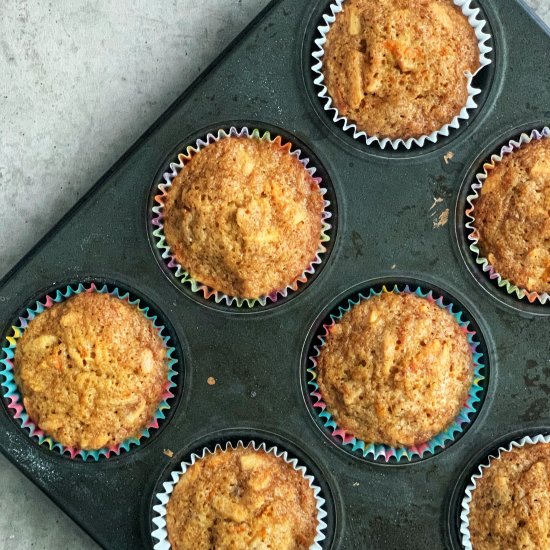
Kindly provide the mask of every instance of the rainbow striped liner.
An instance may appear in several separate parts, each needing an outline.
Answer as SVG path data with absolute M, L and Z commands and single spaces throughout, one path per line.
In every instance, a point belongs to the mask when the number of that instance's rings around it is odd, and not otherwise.
M 279 146 L 300 162 L 313 179 L 315 183 L 321 186 L 322 178 L 313 176 L 317 171 L 315 167 L 308 167 L 310 160 L 302 157 L 302 151 L 298 149 L 292 150 L 292 143 L 284 143 L 279 135 L 273 138 L 268 130 L 262 133 L 257 128 L 251 132 L 245 127 L 239 130 L 232 126 L 227 133 L 224 129 L 218 130 L 217 134 L 208 133 L 206 138 L 197 140 L 195 146 L 188 146 L 185 152 L 178 155 L 179 163 L 170 163 L 170 170 L 163 174 L 163 182 L 158 184 L 159 194 L 155 196 L 155 205 L 152 209 L 152 225 L 157 228 L 152 232 L 157 246 L 168 268 L 182 284 L 188 284 L 192 292 L 201 294 L 207 300 L 212 298 L 218 304 L 223 302 L 228 306 L 244 307 L 265 306 L 269 301 L 275 303 L 280 297 L 286 298 L 290 292 L 297 290 L 299 283 L 306 283 L 309 275 L 314 273 L 317 265 L 321 264 L 322 260 L 321 256 L 326 252 L 325 244 L 331 240 L 328 233 L 332 227 L 328 221 L 333 216 L 329 210 L 330 202 L 325 199 L 322 217 L 323 221 L 321 230 L 319 247 L 315 256 L 303 273 L 283 289 L 277 290 L 267 295 L 252 299 L 229 296 L 210 287 L 193 278 L 177 260 L 173 254 L 164 234 L 164 213 L 165 201 L 173 180 L 189 161 L 204 148 L 215 142 L 231 137 L 243 137 L 268 141 Z M 326 195 L 327 189 L 320 187 L 321 195 Z
M 479 246 L 480 235 L 475 226 L 475 203 L 480 195 L 480 191 L 484 183 L 489 176 L 491 171 L 495 169 L 496 165 L 501 162 L 506 155 L 512 154 L 523 146 L 535 140 L 550 139 L 550 127 L 545 127 L 540 131 L 535 129 L 529 134 L 523 132 L 518 141 L 512 139 L 508 144 L 503 146 L 499 154 L 492 155 L 490 161 L 483 165 L 483 172 L 476 174 L 477 183 L 472 184 L 471 189 L 472 193 L 467 198 L 468 207 L 465 212 L 469 221 L 464 225 L 469 231 L 468 238 L 471 242 L 469 248 L 474 253 L 477 264 L 481 266 L 483 272 L 488 274 L 489 278 L 496 281 L 499 287 L 504 288 L 508 294 L 515 295 L 519 300 L 526 299 L 531 303 L 538 302 L 542 304 L 550 304 L 550 295 L 546 293 L 540 293 L 521 288 L 502 276 L 490 263 L 488 259 L 482 256 Z
M 467 102 L 458 115 L 440 129 L 428 135 L 424 135 L 417 138 L 402 138 L 394 140 L 374 135 L 370 135 L 358 128 L 356 124 L 340 113 L 335 106 L 326 86 L 323 70 L 324 45 L 326 44 L 331 25 L 335 22 L 337 14 L 343 11 L 345 0 L 333 0 L 323 17 L 323 23 L 316 29 L 321 36 L 314 41 L 316 48 L 313 52 L 314 63 L 311 68 L 314 74 L 314 83 L 319 90 L 317 95 L 321 100 L 325 111 L 329 112 L 333 121 L 341 126 L 344 131 L 351 130 L 354 139 L 363 141 L 368 145 L 375 143 L 382 149 L 390 146 L 396 151 L 401 145 L 408 149 L 415 145 L 422 148 L 427 142 L 436 143 L 440 136 L 449 137 L 451 129 L 458 129 L 462 121 L 469 120 L 470 112 L 478 107 L 475 99 L 482 91 L 473 87 L 473 78 L 486 66 L 493 62 L 487 55 L 493 50 L 487 43 L 492 36 L 484 31 L 487 22 L 479 17 L 480 9 L 471 7 L 472 0 L 453 0 L 454 4 L 459 7 L 473 28 L 477 37 L 480 53 L 480 67 L 474 74 L 466 73 L 468 81 L 468 95 Z
M 313 407 L 322 423 L 331 433 L 332 437 L 341 445 L 366 459 L 389 463 L 392 458 L 398 463 L 426 458 L 446 446 L 447 442 L 454 440 L 456 435 L 462 433 L 481 400 L 480 395 L 483 391 L 482 383 L 485 379 L 484 373 L 483 354 L 477 351 L 479 343 L 476 339 L 476 333 L 468 328 L 470 323 L 462 319 L 463 313 L 452 304 L 445 305 L 442 297 L 435 297 L 432 291 L 425 291 L 420 288 L 411 289 L 407 284 L 401 291 L 396 284 L 390 291 L 385 286 L 378 292 L 371 288 L 368 294 L 359 293 L 356 298 L 350 299 L 345 307 L 339 306 L 337 314 L 330 314 L 330 321 L 322 325 L 321 333 L 317 337 L 317 342 L 314 346 L 315 354 L 309 357 L 311 366 L 306 370 L 309 376 L 308 385 Z M 399 294 L 415 294 L 449 312 L 455 319 L 467 337 L 471 348 L 474 371 L 473 382 L 463 408 L 453 423 L 443 432 L 437 435 L 429 441 L 420 445 L 396 448 L 386 445 L 362 441 L 337 425 L 322 396 L 317 381 L 317 359 L 333 326 L 342 319 L 344 315 L 361 302 L 388 292 Z
M 163 483 L 163 492 L 156 493 L 155 500 L 159 502 L 153 506 L 154 515 L 151 522 L 157 527 L 151 534 L 152 538 L 158 541 L 154 546 L 154 550 L 167 550 L 171 548 L 166 527 L 167 504 L 173 491 L 179 480 L 191 466 L 200 460 L 204 459 L 206 455 L 212 455 L 218 452 L 225 452 L 230 449 L 235 450 L 242 448 L 249 448 L 271 454 L 289 464 L 307 480 L 315 495 L 317 512 L 317 528 L 314 543 L 310 546 L 310 550 L 322 550 L 322 543 L 326 537 L 324 531 L 327 526 L 324 520 L 328 515 L 324 507 L 325 501 L 321 495 L 321 490 L 315 483 L 314 477 L 307 473 L 306 467 L 299 465 L 297 459 L 289 458 L 287 451 L 282 451 L 274 446 L 268 447 L 265 442 L 259 443 L 252 441 L 245 445 L 241 440 L 234 445 L 229 442 L 224 446 L 217 444 L 212 452 L 209 448 L 205 448 L 199 453 L 193 453 L 188 461 L 180 463 L 171 473 L 171 480 Z
M 490 467 L 493 460 L 499 460 L 503 453 L 511 452 L 515 448 L 520 448 L 526 445 L 534 445 L 543 443 L 550 444 L 550 436 L 546 435 L 538 435 L 534 436 L 526 436 L 518 441 L 512 441 L 506 446 L 500 447 L 495 453 L 488 456 L 485 463 L 479 465 L 475 474 L 473 474 L 468 485 L 465 490 L 465 496 L 461 503 L 460 526 L 460 533 L 462 536 L 462 545 L 465 550 L 473 550 L 469 526 L 469 520 L 470 504 L 472 501 L 473 493 L 477 486 L 477 482 L 483 475 L 484 471 Z
M 32 439 L 54 451 L 74 459 L 78 457 L 85 461 L 89 459 L 95 461 L 102 457 L 108 458 L 114 455 L 119 455 L 124 451 L 129 451 L 132 446 L 139 446 L 142 439 L 151 437 L 150 431 L 159 427 L 159 420 L 165 420 L 165 413 L 170 407 L 169 400 L 174 397 L 173 389 L 176 385 L 174 378 L 177 373 L 175 369 L 178 360 L 173 356 L 175 349 L 168 345 L 170 337 L 163 334 L 165 327 L 157 323 L 157 316 L 149 315 L 149 307 L 141 307 L 139 299 L 131 299 L 129 293 L 118 289 L 110 290 L 107 285 L 97 287 L 95 283 L 85 285 L 81 283 L 77 285 L 70 285 L 47 295 L 32 306 L 26 309 L 26 314 L 20 317 L 17 323 L 11 327 L 12 335 L 7 336 L 2 348 L 2 358 L 0 362 L 0 380 L 3 376 L 1 384 L 8 409 L 13 413 L 13 417 Z M 168 373 L 161 402 L 153 418 L 142 431 L 139 437 L 130 438 L 117 445 L 96 450 L 85 450 L 65 446 L 56 441 L 39 428 L 28 415 L 24 408 L 22 398 L 14 379 L 13 368 L 13 361 L 17 342 L 23 334 L 29 323 L 41 313 L 54 305 L 82 292 L 108 294 L 126 302 L 135 307 L 151 322 L 162 339 L 166 350 Z

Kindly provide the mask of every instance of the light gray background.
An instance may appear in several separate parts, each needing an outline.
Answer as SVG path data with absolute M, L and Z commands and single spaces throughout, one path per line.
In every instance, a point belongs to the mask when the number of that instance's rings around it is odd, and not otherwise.
M 0 219 L 0 277 L 4 275 L 76 201 L 123 153 L 261 9 L 268 0 L 55 0 L 0 0 L 0 203 L 3 207 Z M 96 545 L 5 459 L 0 457 L 0 550 L 55 549 L 97 549 Z M 550 24 L 550 0 L 528 0 L 529 4 Z

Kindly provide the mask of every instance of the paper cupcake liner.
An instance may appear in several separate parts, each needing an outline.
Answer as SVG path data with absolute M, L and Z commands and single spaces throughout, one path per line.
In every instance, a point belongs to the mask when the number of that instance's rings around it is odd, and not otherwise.
M 323 18 L 323 24 L 316 28 L 321 37 L 315 39 L 314 43 L 317 49 L 311 54 L 315 61 L 311 68 L 315 75 L 314 83 L 319 89 L 318 95 L 323 105 L 324 110 L 330 113 L 333 121 L 347 131 L 351 130 L 354 139 L 365 141 L 368 146 L 375 143 L 383 150 L 389 145 L 396 151 L 401 145 L 408 149 L 415 145 L 422 148 L 427 142 L 436 143 L 440 136 L 449 137 L 451 129 L 458 129 L 463 121 L 470 119 L 470 112 L 478 107 L 475 99 L 483 90 L 473 87 L 473 79 L 483 68 L 492 63 L 488 55 L 493 49 L 486 43 L 491 39 L 491 35 L 483 31 L 488 22 L 479 17 L 480 9 L 471 7 L 472 0 L 453 0 L 454 4 L 459 7 L 473 28 L 478 41 L 480 66 L 474 74 L 466 73 L 468 84 L 468 96 L 466 104 L 452 120 L 437 131 L 418 137 L 392 139 L 374 135 L 369 135 L 364 131 L 359 129 L 356 124 L 340 113 L 333 103 L 333 101 L 325 84 L 323 69 L 324 48 L 331 25 L 335 22 L 337 14 L 343 11 L 345 0 L 333 0 Z
M 53 291 L 30 307 L 26 309 L 26 313 L 19 318 L 18 322 L 11 327 L 12 336 L 6 336 L 2 349 L 2 357 L 0 361 L 0 380 L 3 376 L 3 382 L 0 383 L 8 409 L 12 412 L 13 417 L 32 439 L 54 451 L 58 452 L 62 455 L 68 455 L 72 459 L 79 457 L 85 461 L 89 459 L 97 461 L 102 456 L 106 458 L 130 450 L 132 446 L 139 446 L 142 439 L 151 437 L 150 430 L 159 428 L 159 421 L 165 419 L 165 413 L 170 407 L 168 401 L 174 397 L 173 388 L 177 385 L 173 380 L 177 373 L 174 369 L 178 360 L 172 356 L 175 352 L 174 348 L 168 345 L 170 337 L 163 334 L 165 327 L 157 323 L 157 316 L 149 314 L 149 307 L 141 307 L 139 299 L 131 299 L 129 293 L 116 288 L 109 290 L 107 284 L 99 287 L 94 283 L 87 284 L 69 285 L 61 290 Z M 126 302 L 135 307 L 152 323 L 162 340 L 166 351 L 168 370 L 167 378 L 163 391 L 162 399 L 153 418 L 142 431 L 139 436 L 130 438 L 117 445 L 96 450 L 86 450 L 65 446 L 48 435 L 35 424 L 24 409 L 22 397 L 14 379 L 13 360 L 17 343 L 32 320 L 46 310 L 54 305 L 82 292 L 108 294 Z
M 482 384 L 486 377 L 482 372 L 485 367 L 483 363 L 483 354 L 477 351 L 479 343 L 476 339 L 476 332 L 468 329 L 470 322 L 462 319 L 463 313 L 452 304 L 445 305 L 442 297 L 435 297 L 432 291 L 424 291 L 419 287 L 412 290 L 407 284 L 401 291 L 397 284 L 389 291 L 385 285 L 379 293 L 371 288 L 368 295 L 359 292 L 356 298 L 349 299 L 346 306 L 338 308 L 338 313 L 329 315 L 330 322 L 323 324 L 317 337 L 317 343 L 313 346 L 315 353 L 309 359 L 311 366 L 307 369 L 309 392 L 315 410 L 324 427 L 328 429 L 334 439 L 345 447 L 367 459 L 389 462 L 393 458 L 398 462 L 412 461 L 415 457 L 422 459 L 435 453 L 439 448 L 443 449 L 449 441 L 453 441 L 470 422 L 470 418 L 476 411 L 476 407 L 481 400 L 480 394 L 483 390 Z M 318 360 L 327 337 L 333 326 L 342 319 L 343 315 L 362 302 L 389 292 L 400 294 L 414 294 L 436 305 L 450 313 L 467 336 L 472 354 L 473 370 L 473 381 L 464 406 L 455 420 L 448 428 L 425 443 L 409 447 L 394 447 L 383 444 L 363 441 L 344 429 L 338 426 L 322 397 L 320 389 L 316 381 Z
M 263 451 L 282 459 L 289 464 L 307 480 L 311 489 L 313 490 L 316 501 L 317 515 L 317 527 L 314 543 L 310 546 L 310 550 L 322 550 L 322 543 L 326 537 L 324 531 L 327 526 L 324 520 L 327 515 L 324 505 L 326 500 L 322 498 L 320 487 L 316 485 L 314 477 L 307 473 L 306 467 L 298 465 L 298 459 L 290 458 L 286 451 L 282 451 L 274 446 L 267 446 L 266 442 L 259 443 L 252 441 L 245 445 L 241 440 L 234 445 L 229 442 L 223 447 L 218 443 L 212 452 L 207 446 L 199 453 L 193 453 L 188 460 L 180 463 L 171 473 L 171 480 L 163 483 L 163 491 L 156 494 L 155 501 L 159 503 L 153 506 L 154 515 L 151 522 L 157 527 L 151 534 L 152 538 L 158 541 L 154 546 L 154 550 L 167 550 L 171 548 L 166 527 L 167 504 L 173 491 L 181 476 L 196 462 L 204 459 L 206 455 L 211 455 L 217 452 L 225 452 L 230 449 L 235 450 L 239 448 L 251 448 L 257 451 Z
M 519 300 L 526 299 L 531 303 L 538 302 L 542 304 L 550 304 L 550 295 L 546 293 L 539 293 L 519 287 L 501 275 L 480 252 L 479 245 L 479 233 L 475 226 L 475 203 L 480 196 L 480 191 L 489 174 L 504 157 L 511 154 L 525 145 L 530 143 L 534 140 L 550 139 L 550 128 L 546 127 L 541 131 L 535 129 L 529 134 L 523 132 L 518 141 L 512 140 L 506 145 L 502 147 L 500 154 L 493 154 L 489 162 L 483 164 L 483 172 L 476 174 L 477 183 L 471 185 L 471 194 L 466 198 L 469 205 L 465 212 L 469 221 L 464 225 L 469 231 L 468 238 L 471 242 L 469 248 L 474 253 L 476 262 L 491 280 L 496 280 L 498 286 L 505 289 L 508 294 L 515 295 Z
M 193 278 L 177 260 L 166 240 L 164 233 L 164 210 L 166 197 L 174 179 L 194 155 L 213 143 L 229 137 L 243 137 L 268 141 L 281 147 L 302 164 L 315 183 L 319 185 L 322 196 L 326 195 L 328 189 L 321 187 L 322 179 L 313 175 L 317 172 L 316 167 L 309 167 L 309 158 L 302 158 L 302 153 L 300 149 L 292 150 L 292 143 L 283 143 L 280 136 L 272 138 L 270 132 L 266 131 L 262 134 L 257 128 L 250 132 L 247 126 L 239 130 L 232 126 L 228 132 L 221 128 L 216 135 L 209 132 L 206 138 L 197 140 L 194 146 L 188 146 L 185 152 L 178 154 L 179 163 L 170 163 L 170 171 L 163 174 L 164 182 L 157 185 L 159 194 L 154 197 L 156 205 L 152 209 L 152 225 L 157 228 L 153 231 L 156 246 L 161 252 L 161 256 L 168 268 L 182 284 L 188 284 L 192 292 L 201 294 L 207 300 L 212 298 L 218 304 L 223 302 L 228 306 L 235 306 L 240 308 L 246 305 L 251 308 L 256 305 L 265 306 L 269 301 L 274 303 L 281 298 L 286 298 L 290 292 L 298 290 L 299 283 L 306 283 L 309 276 L 314 273 L 317 265 L 321 264 L 322 260 L 321 256 L 326 252 L 325 243 L 330 241 L 329 232 L 332 226 L 327 221 L 333 216 L 329 210 L 330 202 L 324 198 L 324 207 L 322 215 L 322 226 L 318 250 L 314 258 L 302 273 L 284 288 L 257 298 L 244 298 L 227 295 L 208 286 Z
M 479 465 L 475 474 L 473 474 L 468 485 L 465 490 L 465 496 L 462 501 L 460 519 L 460 530 L 462 545 L 465 550 L 473 550 L 469 528 L 469 518 L 470 506 L 473 496 L 473 492 L 477 486 L 477 482 L 483 475 L 484 471 L 490 467 L 493 460 L 500 459 L 503 453 L 509 452 L 516 448 L 520 448 L 528 444 L 533 445 L 541 443 L 550 443 L 550 436 L 540 435 L 534 436 L 526 436 L 518 441 L 512 441 L 506 446 L 499 447 L 497 451 L 487 457 L 486 462 Z

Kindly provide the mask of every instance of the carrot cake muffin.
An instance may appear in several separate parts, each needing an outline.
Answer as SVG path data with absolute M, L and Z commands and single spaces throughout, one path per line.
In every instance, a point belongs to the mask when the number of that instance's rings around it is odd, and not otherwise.
M 468 103 L 468 79 L 465 72 L 474 74 L 480 67 L 480 51 L 475 31 L 461 11 L 451 0 L 345 0 L 342 11 L 338 14 L 328 33 L 323 64 L 325 83 L 336 109 L 369 135 L 393 139 L 417 138 L 438 130 L 453 120 Z
M 467 336 L 449 312 L 430 302 L 413 294 L 397 294 L 390 291 L 363 301 L 348 312 L 331 328 L 317 360 L 318 383 L 322 397 L 339 427 L 364 441 L 398 447 L 422 444 L 443 431 L 455 420 L 464 405 L 473 380 L 473 359 Z
M 489 468 L 485 469 L 472 494 L 469 517 L 469 528 L 473 550 L 489 550 L 512 549 L 539 550 L 550 548 L 550 444 L 541 443 L 514 449 L 510 452 L 502 453 L 501 458 L 492 460 Z
M 46 434 L 67 447 L 90 450 L 113 446 L 131 437 L 138 437 L 141 431 L 153 418 L 161 401 L 168 370 L 164 345 L 154 326 L 138 309 L 119 299 L 106 294 L 84 292 L 74 296 L 45 310 L 30 321 L 15 347 L 14 374 L 27 414 Z
M 167 504 L 167 531 L 171 547 L 175 550 L 214 550 L 219 549 L 244 550 L 253 549 L 306 550 L 314 543 L 318 520 L 314 493 L 307 480 L 289 464 L 269 453 L 241 447 L 235 450 L 219 451 L 196 462 L 180 478 Z
M 536 140 L 505 156 L 490 172 L 480 191 L 480 195 L 474 206 L 475 227 L 479 234 L 478 245 L 481 253 L 501 276 L 521 288 L 540 293 L 550 292 L 550 138 Z
M 230 296 L 245 298 L 257 298 L 282 289 L 291 284 L 307 269 L 316 256 L 321 237 L 324 202 L 318 185 L 298 159 L 290 155 L 288 148 L 259 138 L 227 137 L 209 145 L 191 158 L 173 181 L 166 200 L 164 229 L 167 242 L 177 260 L 193 278 L 214 289 Z

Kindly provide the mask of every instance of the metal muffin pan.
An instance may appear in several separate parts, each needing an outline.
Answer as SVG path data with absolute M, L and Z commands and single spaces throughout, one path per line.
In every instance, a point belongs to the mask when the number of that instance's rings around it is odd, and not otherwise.
M 93 280 L 111 282 L 143 298 L 167 322 L 181 357 L 180 394 L 166 421 L 144 444 L 116 457 L 93 462 L 69 459 L 38 445 L 21 429 L 3 404 L 0 408 L 0 450 L 103 547 L 121 549 L 151 548 L 151 511 L 156 487 L 180 459 L 199 447 L 233 438 L 272 441 L 312 469 L 330 504 L 326 548 L 460 548 L 455 512 L 465 471 L 505 434 L 550 428 L 550 402 L 547 310 L 507 302 L 499 289 L 488 287 L 470 262 L 461 232 L 461 197 L 480 161 L 521 129 L 545 126 L 550 120 L 550 67 L 547 62 L 550 37 L 517 0 L 479 1 L 493 36 L 493 67 L 485 79 L 483 102 L 471 121 L 436 144 L 421 149 L 390 151 L 358 143 L 333 124 L 312 92 L 310 43 L 328 1 L 275 0 L 202 76 L 172 106 L 49 234 L 0 282 L 0 324 L 3 341 L 19 312 L 45 291 L 64 284 Z M 463 305 L 482 333 L 491 369 L 484 403 L 467 432 L 451 446 L 427 460 L 403 466 L 372 464 L 343 451 L 323 434 L 312 416 L 303 389 L 303 353 L 320 317 L 326 314 L 341 298 L 379 280 L 414 280 L 443 290 Z M 336 207 L 330 251 L 314 278 L 289 298 L 268 308 L 253 308 L 245 314 L 198 299 L 166 276 L 151 245 L 148 212 L 151 190 L 176 150 L 206 130 L 234 124 L 270 129 L 306 147 L 322 170 Z

